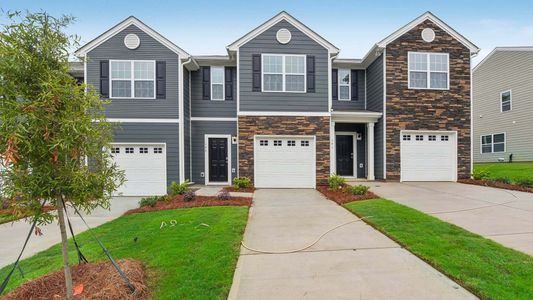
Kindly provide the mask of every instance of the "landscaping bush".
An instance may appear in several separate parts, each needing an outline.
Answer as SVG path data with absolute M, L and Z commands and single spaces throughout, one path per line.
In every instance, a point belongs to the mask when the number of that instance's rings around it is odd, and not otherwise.
M 174 181 L 170 184 L 170 188 L 171 194 L 172 196 L 181 195 L 185 193 L 189 190 L 189 181 L 187 180 L 180 184 Z
M 489 171 L 485 170 L 474 169 L 474 170 L 472 173 L 472 178 L 476 180 L 483 180 L 488 179 L 490 175 Z
M 233 185 L 235 189 L 247 188 L 251 187 L 251 185 L 252 183 L 250 178 L 246 177 L 237 177 L 233 179 Z
M 335 175 L 331 175 L 328 179 L 328 183 L 330 190 L 337 190 L 344 186 L 345 182 L 345 178 L 341 176 L 334 174 Z
M 217 198 L 220 200 L 229 200 L 230 198 L 230 193 L 228 191 L 224 190 L 221 191 L 217 193 Z
M 159 201 L 160 197 L 158 196 L 150 196 L 152 197 L 148 197 L 142 198 L 140 202 L 139 203 L 140 207 L 151 206 L 149 207 L 154 207 L 157 202 Z
M 0 209 L 5 209 L 9 208 L 10 204 L 8 200 L 9 199 L 1 198 L 0 199 Z
M 515 183 L 523 187 L 529 187 L 533 188 L 533 178 L 520 178 L 516 180 Z
M 188 191 L 183 194 L 183 199 L 185 202 L 189 202 L 193 201 L 196 196 L 195 192 L 193 191 Z
M 492 180 L 498 182 L 506 184 L 511 184 L 512 182 L 512 180 L 508 177 L 495 177 L 497 178 L 493 178 Z
M 351 194 L 358 195 L 365 195 L 368 191 L 370 187 L 369 186 L 361 185 L 355 185 L 357 186 L 352 186 L 348 189 Z

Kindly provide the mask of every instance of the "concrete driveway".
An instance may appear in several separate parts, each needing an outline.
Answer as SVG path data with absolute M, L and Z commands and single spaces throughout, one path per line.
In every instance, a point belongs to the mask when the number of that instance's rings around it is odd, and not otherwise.
M 448 182 L 418 182 L 400 183 L 396 182 L 386 183 L 375 182 L 369 184 L 374 192 L 381 196 L 433 215 L 443 220 L 461 227 L 465 229 L 496 241 L 508 247 L 533 255 L 533 194 L 479 186 Z
M 0 225 L 0 268 L 14 262 L 19 254 L 31 226 L 31 224 L 23 220 Z M 83 216 L 89 226 L 94 227 L 103 224 L 120 216 L 127 210 L 138 207 L 139 197 L 114 197 L 111 202 L 111 210 L 97 209 L 89 216 Z M 42 236 L 32 235 L 24 252 L 23 257 L 28 257 L 34 254 L 47 249 L 61 240 L 59 229 L 57 222 L 43 226 L 39 226 L 43 234 Z M 86 230 L 86 227 L 79 217 L 69 210 L 74 233 L 77 234 Z M 67 228 L 68 235 L 71 236 Z
M 413 299 L 474 299 L 474 296 L 391 240 L 363 222 L 355 222 L 333 231 L 313 247 L 301 252 L 281 254 L 264 254 L 242 249 L 230 294 L 228 299 Z M 326 231 L 338 225 L 357 219 L 355 216 L 340 206 L 326 199 L 315 190 L 262 190 L 255 191 L 254 200 L 244 238 L 244 242 L 250 247 L 263 250 L 282 250 L 297 249 L 309 244 Z

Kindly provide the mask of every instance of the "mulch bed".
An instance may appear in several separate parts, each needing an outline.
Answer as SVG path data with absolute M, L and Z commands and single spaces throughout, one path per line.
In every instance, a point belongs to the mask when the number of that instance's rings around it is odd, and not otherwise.
M 143 266 L 140 262 L 130 259 L 118 260 L 119 265 L 135 288 L 135 293 L 132 294 L 130 290 L 116 270 L 110 262 L 91 263 L 78 265 L 71 268 L 75 290 L 81 284 L 83 284 L 83 291 L 78 295 L 74 296 L 74 299 L 111 299 L 115 300 L 124 299 L 133 300 L 148 299 L 149 292 L 145 280 L 146 278 Z M 30 281 L 13 290 L 8 294 L 2 298 L 2 300 L 29 299 L 36 300 L 63 299 L 66 294 L 63 269 Z
M 468 184 L 485 186 L 497 188 L 504 189 L 519 191 L 533 193 L 533 188 L 512 184 L 508 184 L 496 181 L 485 180 L 465 179 L 461 179 L 457 182 Z
M 347 185 L 341 189 L 334 191 L 330 190 L 328 186 L 317 186 L 317 190 L 327 197 L 329 199 L 341 205 L 349 202 L 365 200 L 372 199 L 376 199 L 380 197 L 370 191 L 363 195 L 354 195 L 347 191 Z
M 255 187 L 241 188 L 236 188 L 232 186 L 228 187 L 224 187 L 223 189 L 229 192 L 236 192 L 251 193 L 255 192 Z
M 131 214 L 157 211 L 164 210 L 168 210 L 180 208 L 206 207 L 209 206 L 251 206 L 252 202 L 252 197 L 231 197 L 226 200 L 222 200 L 215 196 L 197 196 L 191 201 L 187 202 L 183 200 L 183 195 L 179 195 L 168 201 L 159 201 L 153 206 L 146 206 L 130 210 L 125 213 L 126 215 Z

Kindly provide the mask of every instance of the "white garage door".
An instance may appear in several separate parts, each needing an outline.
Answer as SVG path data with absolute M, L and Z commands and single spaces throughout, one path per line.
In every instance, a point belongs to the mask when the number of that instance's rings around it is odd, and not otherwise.
M 125 171 L 126 182 L 116 191 L 115 195 L 132 196 L 141 196 L 162 195 L 166 194 L 167 189 L 166 168 L 166 148 L 164 144 L 112 144 L 111 154 L 120 169 Z
M 456 133 L 446 132 L 402 131 L 400 138 L 401 140 L 401 181 L 456 181 Z
M 255 186 L 261 188 L 314 188 L 316 167 L 315 158 L 315 141 L 314 137 L 302 136 L 286 137 L 288 136 L 272 136 L 266 137 L 256 136 L 254 144 L 255 178 Z

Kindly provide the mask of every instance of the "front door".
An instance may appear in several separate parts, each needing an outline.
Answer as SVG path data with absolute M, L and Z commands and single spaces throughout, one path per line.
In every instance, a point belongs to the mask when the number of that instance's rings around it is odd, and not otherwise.
M 209 157 L 208 161 L 209 165 L 209 182 L 228 182 L 228 147 L 227 138 L 208 138 L 209 149 Z
M 337 174 L 343 176 L 354 176 L 354 169 L 353 165 L 354 159 L 354 145 L 353 135 L 336 135 L 336 164 Z

